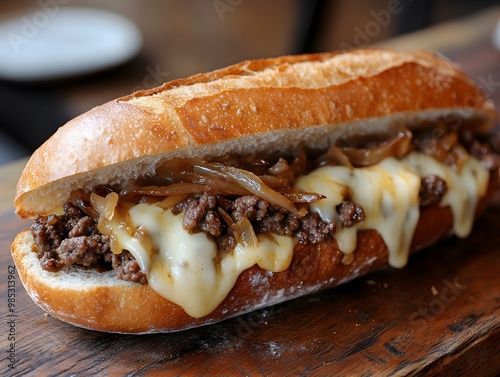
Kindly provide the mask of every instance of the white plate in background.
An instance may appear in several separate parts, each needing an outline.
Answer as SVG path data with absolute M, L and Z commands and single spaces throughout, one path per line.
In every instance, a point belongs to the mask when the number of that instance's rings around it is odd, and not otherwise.
M 121 64 L 135 56 L 142 46 L 142 36 L 137 27 L 130 20 L 111 12 L 90 8 L 58 6 L 51 9 L 40 7 L 32 12 L 0 23 L 0 78 L 15 81 L 36 81 L 55 80 L 92 73 Z
M 492 36 L 492 41 L 496 49 L 500 50 L 500 19 L 497 23 Z

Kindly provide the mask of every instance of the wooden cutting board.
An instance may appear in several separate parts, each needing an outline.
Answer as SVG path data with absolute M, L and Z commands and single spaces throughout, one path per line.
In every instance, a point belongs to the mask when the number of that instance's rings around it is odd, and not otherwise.
M 10 211 L 0 215 L 1 304 L 3 321 L 2 350 L 2 373 L 20 376 L 32 371 L 36 376 L 55 375 L 152 375 L 164 370 L 169 375 L 279 376 L 384 375 L 450 375 L 494 376 L 500 371 L 500 200 L 498 194 L 494 204 L 479 219 L 471 236 L 466 240 L 451 239 L 412 257 L 408 267 L 401 270 L 387 269 L 331 290 L 258 311 L 214 325 L 176 333 L 138 336 L 101 333 L 75 328 L 47 315 L 30 300 L 13 268 L 9 250 L 14 235 L 29 224 L 19 219 Z M 15 301 L 9 312 L 8 281 L 15 282 Z

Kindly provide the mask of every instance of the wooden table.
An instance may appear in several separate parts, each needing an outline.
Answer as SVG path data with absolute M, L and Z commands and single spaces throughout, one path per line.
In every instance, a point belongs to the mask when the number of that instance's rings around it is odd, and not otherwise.
M 408 267 L 401 270 L 387 269 L 332 290 L 261 310 L 214 325 L 172 334 L 137 336 L 98 333 L 73 327 L 44 314 L 27 296 L 16 273 L 13 269 L 9 251 L 14 235 L 30 223 L 16 217 L 11 206 L 12 189 L 23 165 L 22 161 L 0 168 L 0 266 L 0 302 L 3 324 L 1 373 L 20 376 L 30 372 L 35 375 L 155 375 L 159 370 L 171 375 L 277 376 L 388 375 L 492 376 L 500 372 L 500 235 L 498 223 L 500 219 L 500 195 L 496 195 L 492 205 L 479 219 L 471 236 L 465 240 L 451 239 L 412 257 Z M 457 61 L 480 83 L 500 109 L 500 62 L 500 54 L 484 39 L 445 52 Z M 8 281 L 15 282 L 15 304 L 9 309 Z M 10 354 L 16 368 L 10 369 Z M 490 87 L 483 81 L 490 80 Z

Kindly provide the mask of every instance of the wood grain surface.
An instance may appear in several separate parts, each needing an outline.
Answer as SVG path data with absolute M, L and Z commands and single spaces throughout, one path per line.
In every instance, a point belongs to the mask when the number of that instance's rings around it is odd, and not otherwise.
M 27 158 L 25 158 L 3 165 L 0 169 L 0 213 L 9 210 L 13 211 L 14 209 L 13 202 L 16 186 L 22 171 L 28 160 Z

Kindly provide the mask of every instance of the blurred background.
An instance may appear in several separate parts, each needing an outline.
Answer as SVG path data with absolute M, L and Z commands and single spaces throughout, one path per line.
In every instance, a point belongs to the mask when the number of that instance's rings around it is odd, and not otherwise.
M 66 121 L 100 104 L 139 89 L 153 87 L 165 81 L 223 67 L 243 60 L 299 53 L 328 51 L 373 45 L 410 49 L 418 46 L 397 42 L 401 36 L 481 12 L 490 12 L 499 1 L 485 0 L 468 1 L 460 0 L 400 0 L 182 0 L 0 0 L 0 165 L 28 155 Z M 469 30 L 433 29 L 433 33 L 446 33 L 444 45 L 432 45 L 433 34 L 427 34 L 428 45 L 446 54 L 446 48 L 473 34 L 489 32 L 491 25 L 478 24 Z M 92 11 L 106 11 L 111 13 L 88 13 Z M 113 15 L 123 16 L 116 20 Z

